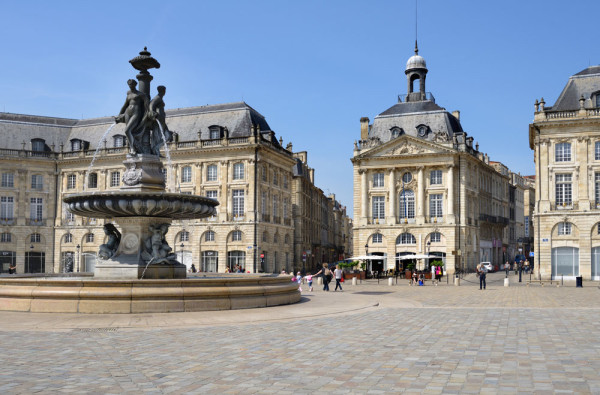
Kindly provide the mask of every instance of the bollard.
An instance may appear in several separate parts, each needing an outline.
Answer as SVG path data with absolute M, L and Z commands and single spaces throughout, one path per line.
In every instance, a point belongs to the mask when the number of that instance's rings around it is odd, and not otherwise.
M 321 277 L 317 277 L 317 284 L 319 285 L 323 285 L 323 278 Z
M 454 281 L 454 285 L 456 286 L 460 286 L 460 277 L 455 277 Z
M 505 278 L 504 281 L 504 287 L 509 287 L 509 278 Z
M 390 277 L 388 279 L 388 286 L 392 286 L 393 284 L 393 279 L 394 278 Z
M 352 284 L 354 287 L 357 283 L 357 279 L 358 278 L 354 277 L 352 279 Z

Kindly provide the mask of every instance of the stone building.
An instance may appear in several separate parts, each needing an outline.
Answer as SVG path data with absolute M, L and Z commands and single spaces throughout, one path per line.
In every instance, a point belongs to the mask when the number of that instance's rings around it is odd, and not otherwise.
M 535 103 L 534 121 L 529 128 L 529 145 L 534 152 L 536 170 L 535 185 L 535 264 L 539 269 L 538 275 L 543 279 L 581 276 L 585 279 L 600 280 L 600 98 L 600 66 L 591 66 L 570 77 L 566 85 L 553 106 L 547 106 L 543 98 Z
M 371 271 L 395 269 L 402 270 L 411 264 L 424 269 L 428 264 L 427 260 L 409 260 L 410 255 L 420 254 L 438 257 L 443 260 L 449 273 L 459 270 L 473 270 L 479 261 L 490 261 L 497 265 L 503 260 L 504 230 L 508 225 L 508 197 L 509 175 L 497 171 L 487 156 L 479 152 L 479 148 L 461 127 L 458 112 L 450 113 L 436 103 L 432 94 L 425 90 L 427 69 L 425 60 L 416 52 L 408 61 L 405 70 L 408 88 L 406 95 L 399 96 L 396 104 L 375 117 L 371 125 L 369 118 L 361 118 L 361 140 L 356 143 L 352 160 L 354 168 L 354 255 L 381 255 L 381 260 L 372 262 Z
M 167 111 L 167 125 L 175 134 L 175 141 L 169 144 L 163 160 L 167 191 L 208 196 L 220 202 L 215 216 L 200 220 L 174 221 L 167 235 L 167 240 L 182 262 L 203 271 L 222 271 L 237 264 L 252 272 L 278 272 L 302 267 L 302 260 L 294 256 L 295 229 L 293 194 L 304 194 L 303 188 L 315 189 L 312 179 L 294 190 L 296 156 L 278 140 L 263 116 L 243 102 L 172 110 Z M 73 216 L 63 207 L 62 196 L 81 192 L 96 193 L 120 189 L 124 169 L 123 162 L 127 150 L 123 124 L 113 125 L 113 118 L 77 120 L 2 113 L 0 117 L 0 132 L 4 139 L 0 141 L 1 205 L 0 269 L 5 272 L 11 262 L 17 263 L 17 273 L 79 271 L 93 271 L 99 245 L 105 242 L 103 228 L 104 220 Z M 323 215 L 333 219 L 333 205 L 326 205 L 315 211 L 300 212 L 310 222 Z M 322 193 L 311 197 L 319 202 L 328 200 Z M 320 225 L 328 232 L 333 224 Z
M 294 154 L 296 162 L 293 168 L 293 180 L 292 195 L 294 211 L 294 262 L 301 262 L 301 271 L 318 269 L 323 263 L 330 263 L 344 258 L 350 250 L 351 221 L 346 212 L 346 208 L 337 201 L 334 195 L 326 196 L 321 189 L 314 185 L 314 170 L 308 166 L 306 150 Z

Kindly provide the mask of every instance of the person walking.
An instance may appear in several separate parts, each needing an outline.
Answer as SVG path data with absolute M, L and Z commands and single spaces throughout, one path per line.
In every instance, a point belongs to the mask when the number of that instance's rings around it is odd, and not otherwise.
M 337 290 L 339 286 L 340 291 L 343 291 L 341 284 L 341 281 L 343 273 L 339 266 L 340 265 L 336 265 L 336 270 L 335 268 L 334 273 L 336 281 L 336 286 L 334 291 L 338 291 Z
M 332 279 L 332 275 L 327 263 L 323 263 L 323 266 L 321 270 L 314 275 L 315 276 L 322 274 L 323 278 L 323 291 L 329 291 L 329 283 Z
M 477 265 L 477 272 L 479 276 L 480 282 L 480 290 L 485 290 L 486 288 L 486 278 L 487 270 L 485 266 L 480 263 L 481 264 Z
M 508 277 L 510 265 L 508 260 L 507 260 L 504 266 L 505 271 L 506 275 L 506 277 Z

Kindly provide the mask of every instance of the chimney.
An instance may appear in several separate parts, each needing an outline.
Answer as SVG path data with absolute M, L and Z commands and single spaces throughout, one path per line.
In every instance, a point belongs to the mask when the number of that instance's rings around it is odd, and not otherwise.
M 368 140 L 369 124 L 370 121 L 368 117 L 362 117 L 361 119 L 360 117 L 361 129 L 361 140 Z
M 460 111 L 458 110 L 456 110 L 452 112 L 452 114 L 456 119 L 460 121 Z

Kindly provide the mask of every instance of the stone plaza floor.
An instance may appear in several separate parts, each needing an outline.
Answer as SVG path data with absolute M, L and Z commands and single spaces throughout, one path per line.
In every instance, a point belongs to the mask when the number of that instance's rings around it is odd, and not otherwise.
M 444 281 L 438 286 L 411 287 L 405 279 L 389 287 L 386 281 L 370 280 L 354 286 L 345 282 L 343 292 L 323 292 L 317 285 L 311 294 L 303 284 L 303 300 L 295 305 L 235 311 L 126 315 L 97 315 L 0 312 L 0 394 L 63 393 L 131 394 L 312 393 L 528 393 L 600 393 L 600 290 L 595 282 L 584 282 L 584 288 L 575 288 L 574 283 L 526 285 L 526 275 L 520 285 L 512 273 L 510 287 L 503 287 L 504 273 L 488 274 L 488 288 L 481 292 L 475 275 L 466 276 L 458 287 Z

